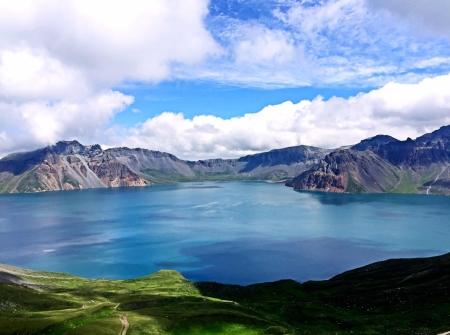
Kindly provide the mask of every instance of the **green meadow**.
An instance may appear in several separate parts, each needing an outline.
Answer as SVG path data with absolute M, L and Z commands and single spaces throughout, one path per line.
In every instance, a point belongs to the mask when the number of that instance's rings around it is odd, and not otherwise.
M 229 285 L 214 283 L 192 283 L 177 272 L 168 270 L 132 280 L 90 280 L 66 274 L 30 271 L 8 266 L 0 266 L 0 334 L 81 334 L 88 335 L 119 334 L 228 335 L 329 334 L 434 334 L 450 330 L 450 253 L 439 257 L 381 262 L 342 274 L 326 281 L 300 283 L 289 280 L 245 286 Z

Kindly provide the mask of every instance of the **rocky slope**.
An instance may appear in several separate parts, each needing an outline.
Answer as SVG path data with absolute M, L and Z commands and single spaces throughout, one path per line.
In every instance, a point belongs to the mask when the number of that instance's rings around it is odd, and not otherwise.
M 297 189 L 317 190 L 335 192 L 385 192 L 390 190 L 394 187 L 398 180 L 399 170 L 393 165 L 385 161 L 381 157 L 370 151 L 361 152 L 352 150 L 340 150 L 329 154 L 314 168 L 305 172 L 297 177 L 292 181 L 292 185 Z
M 305 171 L 286 184 L 297 190 L 314 190 L 332 192 L 385 192 L 450 194 L 450 126 L 445 126 L 431 133 L 421 136 L 414 140 L 410 139 L 401 141 L 386 135 L 379 135 L 365 140 L 347 149 L 337 150 L 327 155 L 311 169 Z
M 0 192 L 29 192 L 127 186 L 144 186 L 154 183 L 178 181 L 250 179 L 257 179 L 277 181 L 288 180 L 287 184 L 297 190 L 314 190 L 332 192 L 385 192 L 450 194 L 450 126 L 446 126 L 412 140 L 401 141 L 387 135 L 380 135 L 364 140 L 353 146 L 332 150 L 306 146 L 299 146 L 273 150 L 236 159 L 214 159 L 194 161 L 184 161 L 168 153 L 153 151 L 145 149 L 115 148 L 104 150 L 98 145 L 85 146 L 76 141 L 63 141 L 51 146 L 30 152 L 13 154 L 0 159 Z
M 191 283 L 175 271 L 161 271 L 152 275 L 130 280 L 90 280 L 66 274 L 30 271 L 0 264 L 0 334 L 123 334 L 124 319 L 129 326 L 129 334 L 193 335 L 205 334 L 228 335 L 273 335 L 386 334 L 439 334 L 450 330 L 450 254 L 425 258 L 387 260 L 346 272 L 328 280 L 302 283 L 289 280 L 243 286 L 214 283 Z
M 0 192 L 12 193 L 17 192 L 30 192 L 108 187 L 135 186 L 143 186 L 158 182 L 212 179 L 259 179 L 280 180 L 293 177 L 317 163 L 328 151 L 313 147 L 301 146 L 270 151 L 265 153 L 243 157 L 238 159 L 217 159 L 194 161 L 185 161 L 167 153 L 143 149 L 115 148 L 104 150 L 98 145 L 85 146 L 76 141 L 63 141 L 53 145 L 31 152 L 12 154 L 0 160 Z
M 0 160 L 0 189 L 4 192 L 30 192 L 54 190 L 67 190 L 97 187 L 138 186 L 148 185 L 149 181 L 143 178 L 120 160 L 110 158 L 98 145 L 84 146 L 75 141 L 70 142 L 59 142 L 55 145 L 31 152 L 10 155 Z

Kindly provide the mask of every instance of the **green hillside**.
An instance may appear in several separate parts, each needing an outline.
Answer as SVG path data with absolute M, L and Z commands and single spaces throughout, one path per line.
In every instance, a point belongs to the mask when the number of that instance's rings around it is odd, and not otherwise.
M 395 260 L 378 263 L 342 274 L 328 281 L 300 283 L 289 280 L 245 286 L 226 285 L 214 283 L 191 283 L 175 271 L 161 271 L 150 276 L 131 280 L 89 280 L 64 274 L 29 271 L 7 266 L 0 266 L 0 334 L 129 334 L 174 334 L 181 335 L 222 334 L 227 335 L 314 334 L 434 334 L 450 330 L 450 254 L 437 257 L 407 260 Z

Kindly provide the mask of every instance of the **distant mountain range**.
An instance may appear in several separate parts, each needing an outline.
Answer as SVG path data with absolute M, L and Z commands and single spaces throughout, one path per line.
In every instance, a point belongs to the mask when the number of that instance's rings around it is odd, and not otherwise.
M 332 192 L 382 192 L 450 194 L 450 126 L 445 126 L 440 129 L 412 140 L 401 141 L 386 135 L 380 135 L 364 140 L 353 146 L 332 150 L 303 145 L 269 151 L 236 159 L 214 159 L 193 161 L 181 160 L 172 154 L 144 149 L 114 148 L 103 150 L 98 144 L 85 146 L 76 141 L 62 141 L 50 146 L 33 151 L 8 155 L 0 160 L 0 192 L 7 193 L 32 192 L 109 187 L 142 186 L 158 183 L 181 181 L 252 179 L 276 181 L 287 181 L 286 185 L 291 186 L 297 190 L 312 190 Z
M 236 159 L 216 159 L 193 161 L 182 160 L 168 153 L 143 149 L 115 148 L 104 150 L 98 145 L 85 146 L 76 141 L 62 141 L 50 146 L 30 152 L 11 154 L 0 160 L 0 192 L 31 192 L 109 187 L 142 186 L 158 183 L 177 181 L 251 179 L 258 179 L 279 181 L 295 177 L 318 163 L 330 150 L 306 146 L 297 146 L 243 157 Z

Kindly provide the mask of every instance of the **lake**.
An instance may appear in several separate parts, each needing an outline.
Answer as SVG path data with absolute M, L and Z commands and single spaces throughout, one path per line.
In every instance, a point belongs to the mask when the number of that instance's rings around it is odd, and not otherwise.
M 130 278 L 146 275 L 161 269 L 176 269 L 192 280 L 244 284 L 290 278 L 301 281 L 328 278 L 343 271 L 375 261 L 396 257 L 428 256 L 450 251 L 450 197 L 388 194 L 329 194 L 296 192 L 282 185 L 259 182 L 198 182 L 154 186 L 141 188 L 101 189 L 33 194 L 0 195 L 0 262 L 35 269 L 66 272 L 93 278 Z

